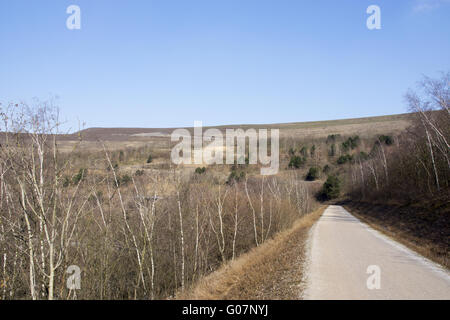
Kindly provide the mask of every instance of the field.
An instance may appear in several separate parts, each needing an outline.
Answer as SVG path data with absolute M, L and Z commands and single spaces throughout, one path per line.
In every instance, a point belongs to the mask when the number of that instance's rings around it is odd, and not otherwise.
M 378 135 L 390 135 L 395 136 L 405 131 L 412 123 L 412 114 L 406 114 L 394 115 L 349 119 L 308 122 L 301 122 L 274 124 L 252 124 L 218 126 L 214 127 L 223 132 L 227 129 L 235 129 L 240 128 L 244 130 L 251 128 L 256 129 L 280 129 L 280 146 L 285 153 L 292 147 L 297 147 L 316 144 L 318 156 L 314 164 L 327 164 L 326 155 L 326 140 L 329 135 L 341 135 L 342 137 L 357 136 L 371 144 Z M 170 141 L 170 135 L 176 128 L 89 128 L 69 135 L 62 135 L 58 138 L 60 150 L 64 152 L 72 152 L 75 147 L 81 152 L 91 153 L 102 149 L 103 143 L 111 151 L 121 150 L 124 152 L 139 149 L 152 150 L 153 160 L 151 165 L 143 164 L 135 159 L 124 163 L 130 170 L 141 169 L 145 170 L 155 167 L 160 169 L 165 166 L 170 168 L 170 152 L 175 143 Z M 197 166 L 186 166 L 191 172 Z M 189 131 L 193 133 L 193 128 L 186 127 Z M 213 127 L 202 127 L 204 131 Z M 321 153 L 320 148 L 324 149 Z

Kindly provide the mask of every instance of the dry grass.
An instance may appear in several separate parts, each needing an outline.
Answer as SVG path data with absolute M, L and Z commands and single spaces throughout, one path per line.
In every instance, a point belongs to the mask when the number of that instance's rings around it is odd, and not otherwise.
M 322 205 L 319 209 L 298 219 L 291 228 L 278 234 L 272 239 L 244 254 L 235 260 L 228 263 L 215 272 L 203 278 L 192 288 L 183 293 L 181 292 L 176 295 L 176 299 L 203 300 L 272 299 L 299 299 L 302 288 L 302 268 L 305 257 L 305 245 L 309 229 L 322 214 L 326 207 Z
M 399 132 L 403 130 L 411 124 L 411 114 L 400 114 L 394 115 L 347 119 L 320 121 L 267 124 L 250 124 L 214 126 L 214 128 L 222 129 L 229 128 L 240 128 L 245 129 L 252 128 L 256 129 L 267 128 L 275 128 L 280 129 L 281 136 L 286 137 L 305 137 L 312 138 L 325 137 L 329 134 L 337 133 L 347 135 L 358 134 L 362 136 L 383 133 L 390 133 Z M 170 135 L 175 128 L 88 128 L 77 133 L 62 135 L 58 139 L 63 142 L 77 141 L 81 135 L 83 141 L 87 141 L 94 142 L 99 140 L 106 141 L 111 141 L 122 146 L 127 145 L 131 141 L 138 143 L 143 143 L 154 142 L 160 144 L 166 144 L 169 139 Z M 185 128 L 192 132 L 193 128 Z M 212 127 L 204 127 L 205 130 Z

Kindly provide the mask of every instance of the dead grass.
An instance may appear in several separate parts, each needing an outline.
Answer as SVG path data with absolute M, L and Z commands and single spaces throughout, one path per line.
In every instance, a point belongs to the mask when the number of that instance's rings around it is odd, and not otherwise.
M 223 266 L 218 270 L 202 279 L 190 289 L 183 293 L 181 292 L 176 295 L 176 299 L 200 300 L 273 299 L 299 299 L 302 288 L 302 268 L 305 257 L 305 246 L 309 229 L 322 214 L 326 207 L 322 205 L 319 209 L 298 219 L 292 228 L 279 233 L 275 237 L 256 248 Z
M 275 128 L 280 129 L 281 136 L 290 137 L 300 136 L 310 138 L 325 137 L 329 134 L 335 133 L 339 133 L 347 135 L 358 134 L 363 137 L 366 134 L 371 135 L 381 133 L 387 133 L 400 132 L 411 124 L 411 114 L 399 114 L 393 115 L 346 119 L 304 122 L 265 124 L 251 124 L 229 125 L 213 126 L 218 129 L 233 128 L 240 128 L 245 129 L 252 128 L 256 129 L 267 128 Z M 153 142 L 167 145 L 170 135 L 175 128 L 88 128 L 79 132 L 71 134 L 62 135 L 57 139 L 63 142 L 77 141 L 81 135 L 83 141 L 87 141 L 94 142 L 100 140 L 113 142 L 123 146 L 132 141 L 138 143 L 146 143 Z M 192 132 L 193 128 L 185 128 Z M 204 127 L 205 130 L 213 127 Z

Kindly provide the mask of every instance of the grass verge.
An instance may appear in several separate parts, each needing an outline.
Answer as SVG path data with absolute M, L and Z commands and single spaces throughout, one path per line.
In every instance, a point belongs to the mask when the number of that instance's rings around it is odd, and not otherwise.
M 303 265 L 305 258 L 305 247 L 309 229 L 322 214 L 327 206 L 322 206 L 316 210 L 298 219 L 290 229 L 280 232 L 272 239 L 242 255 L 233 261 L 228 262 L 215 272 L 203 278 L 191 288 L 176 295 L 176 299 L 201 300 L 235 300 L 239 299 L 246 300 L 271 299 L 298 299 L 303 289 Z

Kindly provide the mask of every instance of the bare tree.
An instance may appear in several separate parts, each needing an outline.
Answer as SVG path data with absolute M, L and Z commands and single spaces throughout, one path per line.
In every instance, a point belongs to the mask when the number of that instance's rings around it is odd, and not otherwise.
M 248 201 L 252 212 L 253 220 L 253 225 L 255 242 L 256 246 L 259 246 L 256 223 L 257 225 L 256 218 L 256 213 L 251 200 L 248 189 L 248 178 L 246 178 L 244 186 L 245 186 L 245 189 Z

